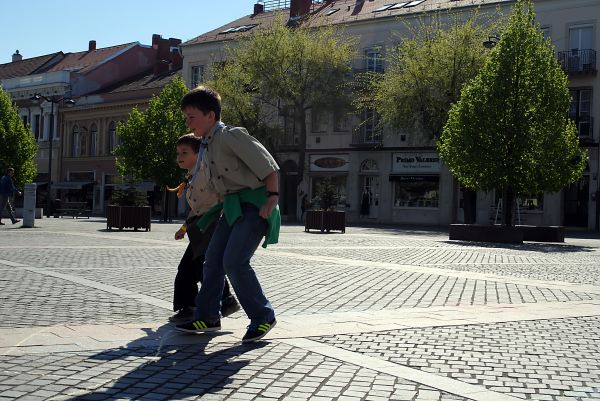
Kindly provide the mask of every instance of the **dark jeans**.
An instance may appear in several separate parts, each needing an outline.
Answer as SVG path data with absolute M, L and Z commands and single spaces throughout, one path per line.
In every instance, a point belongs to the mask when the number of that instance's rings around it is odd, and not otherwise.
M 7 195 L 0 195 L 0 221 L 5 208 L 7 208 L 9 216 L 10 217 L 12 222 L 15 223 L 16 219 L 10 200 L 11 196 Z
M 224 216 L 220 218 L 207 250 L 204 268 L 205 285 L 201 287 L 196 300 L 196 320 L 213 321 L 219 319 L 220 300 L 219 296 L 225 276 L 231 281 L 239 302 L 252 323 L 268 322 L 275 318 L 274 310 L 264 293 L 256 275 L 250 264 L 251 259 L 264 236 L 267 229 L 267 221 L 259 216 L 259 210 L 252 204 L 242 203 L 242 216 L 235 222 L 233 226 L 229 226 Z
M 204 255 L 194 258 L 194 254 L 191 242 L 187 247 L 178 267 L 178 271 L 175 278 L 174 285 L 173 310 L 176 311 L 186 307 L 194 307 L 197 294 L 198 294 L 198 283 L 202 283 L 203 279 L 203 273 Z M 229 284 L 225 279 L 222 301 L 232 295 Z

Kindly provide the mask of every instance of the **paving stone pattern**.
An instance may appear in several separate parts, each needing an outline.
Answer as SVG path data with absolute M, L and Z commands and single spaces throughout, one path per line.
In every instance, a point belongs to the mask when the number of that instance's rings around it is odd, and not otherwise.
M 469 383 L 482 385 L 491 390 L 535 400 L 558 400 L 573 397 L 579 400 L 600 398 L 600 317 L 591 317 L 502 323 L 494 324 L 438 327 L 423 329 L 411 329 L 355 335 L 341 335 L 318 338 L 314 340 L 396 363 L 409 366 Z
M 282 344 L 263 343 L 258 346 L 239 345 L 226 343 L 215 346 L 192 345 L 158 350 L 150 348 L 137 348 L 135 343 L 124 349 L 114 349 L 92 355 L 80 352 L 3 357 L 3 369 L 0 373 L 0 393 L 4 398 L 19 397 L 32 399 L 50 397 L 54 400 L 102 400 L 143 398 L 157 400 L 313 400 L 322 401 L 340 399 L 351 401 L 366 400 L 378 401 L 395 400 L 443 401 L 467 399 L 411 382 Z

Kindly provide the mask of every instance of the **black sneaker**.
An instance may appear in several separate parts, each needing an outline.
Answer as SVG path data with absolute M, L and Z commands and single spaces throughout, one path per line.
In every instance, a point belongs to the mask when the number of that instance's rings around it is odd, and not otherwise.
M 20 222 L 22 220 L 17 220 L 19 219 L 15 220 L 16 221 L 12 222 L 12 224 L 16 224 Z
M 200 320 L 195 320 L 190 322 L 178 325 L 175 328 L 176 330 L 189 333 L 200 333 L 217 331 L 221 329 L 220 320 L 218 320 L 212 323 L 208 323 L 204 321 Z
M 224 300 L 222 301 L 221 312 L 222 317 L 227 317 L 240 310 L 241 308 L 234 296 L 229 296 Z
M 242 343 L 248 343 L 253 342 L 259 340 L 265 336 L 276 324 L 276 319 L 271 320 L 273 321 L 257 324 L 252 323 L 248 327 L 248 329 L 242 340 Z
M 194 312 L 195 308 L 191 307 L 185 307 L 181 309 L 178 312 L 171 316 L 167 319 L 171 322 L 188 322 L 194 319 Z

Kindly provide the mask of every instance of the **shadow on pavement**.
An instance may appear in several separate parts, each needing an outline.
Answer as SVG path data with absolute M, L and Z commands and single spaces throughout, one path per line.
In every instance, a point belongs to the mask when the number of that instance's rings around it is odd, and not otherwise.
M 556 243 L 548 243 L 528 242 L 521 244 L 492 243 L 488 242 L 463 241 L 457 240 L 445 240 L 447 241 L 440 241 L 447 244 L 459 244 L 466 247 L 488 248 L 501 249 L 507 249 L 523 251 L 546 253 L 593 252 L 598 249 L 595 247 L 584 246 Z
M 94 391 L 74 396 L 67 399 L 80 401 L 88 400 L 144 399 L 152 393 L 152 400 L 163 399 L 174 400 L 205 395 L 221 391 L 233 381 L 232 377 L 251 362 L 251 358 L 238 358 L 245 353 L 267 346 L 269 342 L 260 342 L 253 344 L 244 344 L 218 343 L 210 346 L 211 351 L 207 352 L 210 340 L 225 332 L 197 335 L 189 335 L 174 332 L 171 325 L 164 325 L 157 330 L 145 329 L 147 336 L 135 340 L 121 348 L 104 351 L 90 357 L 88 362 L 92 368 L 97 364 L 93 361 L 112 361 L 113 371 L 123 371 L 133 364 L 138 366 L 122 376 L 109 381 Z M 185 344 L 163 346 L 162 343 L 177 335 Z M 160 345 L 156 345 L 157 338 L 161 338 Z M 121 360 L 122 364 L 113 362 Z

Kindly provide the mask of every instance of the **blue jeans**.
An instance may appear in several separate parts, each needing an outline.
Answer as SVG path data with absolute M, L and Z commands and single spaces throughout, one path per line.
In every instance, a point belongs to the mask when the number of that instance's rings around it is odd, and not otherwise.
M 228 278 L 241 305 L 252 323 L 261 323 L 273 320 L 275 316 L 273 308 L 264 294 L 254 271 L 250 265 L 250 261 L 266 232 L 267 226 L 267 221 L 259 216 L 259 210 L 252 204 L 242 203 L 242 215 L 233 226 L 229 226 L 224 216 L 220 218 L 205 255 L 205 260 L 203 273 L 204 278 L 196 299 L 196 320 L 213 321 L 220 319 L 220 310 L 221 296 L 223 292 L 225 274 Z

